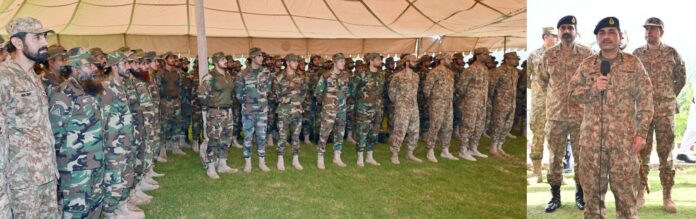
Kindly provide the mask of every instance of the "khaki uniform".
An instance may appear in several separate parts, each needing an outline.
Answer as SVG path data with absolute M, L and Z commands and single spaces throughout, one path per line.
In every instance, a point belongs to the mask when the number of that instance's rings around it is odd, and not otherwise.
M 605 218 L 604 196 L 607 191 L 607 184 L 610 184 L 616 200 L 616 206 L 617 218 L 637 218 L 635 186 L 639 167 L 638 158 L 631 150 L 635 135 L 646 137 L 653 114 L 652 84 L 643 66 L 637 57 L 627 53 L 621 52 L 611 65 L 611 70 L 608 74 L 609 82 L 606 92 L 602 94 L 596 89 L 595 81 L 600 75 L 600 60 L 599 55 L 592 55 L 584 60 L 570 82 L 570 90 L 572 101 L 584 105 L 583 118 L 580 130 L 580 144 L 582 148 L 579 155 L 580 167 L 576 172 L 580 177 L 586 203 L 584 213 L 585 218 Z
M 405 137 L 406 137 L 409 152 L 415 150 L 419 136 L 419 109 L 417 103 L 417 97 L 419 78 L 418 74 L 414 72 L 410 74 L 405 70 L 401 70 L 391 76 L 388 92 L 389 98 L 394 105 L 394 126 L 390 136 L 391 150 L 393 153 L 398 152 Z
M 546 122 L 546 91 L 541 89 L 541 87 L 538 81 L 539 73 L 542 61 L 542 56 L 545 51 L 545 47 L 542 47 L 535 50 L 529 55 L 527 60 L 528 68 L 529 81 L 528 85 L 531 89 L 531 112 L 529 122 L 533 136 L 532 141 L 532 150 L 529 156 L 531 160 L 541 160 L 543 155 L 545 134 L 544 129 Z
M 580 124 L 582 120 L 582 105 L 575 102 L 570 101 L 570 93 L 568 89 L 568 83 L 582 61 L 593 53 L 588 47 L 575 43 L 574 42 L 571 53 L 566 54 L 561 49 L 562 43 L 548 49 L 542 57 L 542 65 L 539 74 L 539 82 L 541 89 L 546 91 L 547 95 L 547 123 L 545 129 L 550 152 L 549 169 L 547 176 L 550 185 L 560 185 L 562 181 L 562 174 L 563 168 L 562 161 L 565 156 L 567 139 L 570 135 L 571 147 L 574 160 L 574 169 L 577 170 L 578 165 L 583 161 L 578 159 L 579 150 L 580 146 L 578 144 L 580 128 Z M 575 173 L 574 177 L 575 183 L 579 182 L 579 175 Z
M 439 139 L 442 145 L 443 149 L 448 149 L 450 145 L 453 126 L 453 105 L 454 83 L 454 76 L 453 72 L 442 64 L 430 71 L 430 72 L 426 77 L 423 91 L 428 107 L 429 112 L 430 126 L 428 130 L 426 142 L 428 148 L 435 148 L 436 140 Z

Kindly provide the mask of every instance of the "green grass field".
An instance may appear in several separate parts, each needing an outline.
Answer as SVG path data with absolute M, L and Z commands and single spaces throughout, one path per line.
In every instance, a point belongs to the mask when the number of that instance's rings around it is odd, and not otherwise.
M 659 179 L 659 171 L 653 168 L 650 172 L 648 181 L 651 186 L 651 193 L 646 195 L 646 206 L 638 210 L 638 216 L 642 218 L 696 218 L 696 199 L 693 198 L 696 193 L 696 168 L 695 166 L 680 168 L 677 172 L 675 182 L 673 189 L 673 200 L 676 204 L 678 209 L 678 214 L 669 214 L 662 210 L 662 189 Z M 555 219 L 566 218 L 582 218 L 584 213 L 575 207 L 575 189 L 572 174 L 564 174 L 565 182 L 569 184 L 561 187 L 561 198 L 563 207 L 557 210 L 553 213 L 545 213 L 544 208 L 551 197 L 549 185 L 546 183 L 536 184 L 536 177 L 533 177 L 531 172 L 527 172 L 528 179 L 530 184 L 527 188 L 527 218 L 551 218 Z M 607 218 L 615 218 L 615 204 L 613 194 L 609 190 L 606 195 Z
M 306 169 L 297 172 L 290 164 L 290 148 L 286 148 L 286 172 L 276 170 L 276 149 L 267 149 L 267 164 L 272 170 L 266 173 L 259 171 L 255 157 L 253 173 L 221 174 L 220 180 L 212 180 L 207 177 L 196 154 L 187 149 L 188 156 L 183 157 L 169 156 L 169 162 L 158 164 L 156 170 L 167 175 L 157 179 L 162 188 L 148 193 L 155 197 L 149 205 L 142 206 L 148 218 L 238 218 L 242 217 L 285 218 L 446 218 L 525 218 L 525 139 L 520 137 L 506 143 L 505 150 L 514 155 L 514 159 L 486 158 L 475 162 L 442 160 L 438 164 L 426 162 L 419 164 L 404 159 L 405 148 L 401 148 L 401 165 L 394 165 L 389 162 L 390 153 L 387 144 L 378 144 L 375 158 L 383 165 L 379 167 L 368 165 L 363 168 L 356 166 L 355 146 L 349 143 L 345 144 L 343 160 L 349 165 L 344 169 L 331 164 L 332 153 L 329 145 L 326 156 L 327 170 L 321 171 L 316 168 L 316 147 L 302 144 L 301 162 Z M 243 165 L 242 150 L 231 148 L 229 165 L 240 170 Z M 425 149 L 421 141 L 415 155 L 425 160 Z M 485 153 L 489 148 L 488 139 L 483 139 L 479 150 Z M 451 145 L 459 145 L 456 140 Z M 452 147 L 456 152 L 459 147 Z

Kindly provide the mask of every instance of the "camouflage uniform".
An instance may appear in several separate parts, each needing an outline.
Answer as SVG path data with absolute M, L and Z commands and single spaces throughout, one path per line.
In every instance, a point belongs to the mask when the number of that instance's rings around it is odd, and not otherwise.
M 611 70 L 609 74 L 609 84 L 603 96 L 597 89 L 595 83 L 596 78 L 602 74 L 599 72 L 601 60 L 599 55 L 592 55 L 583 61 L 570 81 L 570 91 L 572 100 L 584 105 L 579 144 L 583 146 L 577 159 L 582 160 L 576 174 L 580 174 L 586 203 L 584 212 L 585 218 L 605 218 L 604 196 L 607 191 L 607 182 L 611 185 L 612 192 L 616 200 L 616 218 L 637 218 L 635 185 L 637 180 L 639 163 L 638 158 L 631 149 L 634 141 L 634 136 L 647 136 L 653 112 L 652 86 L 649 78 L 639 59 L 631 54 L 621 52 L 611 65 Z
M 267 97 L 268 93 L 271 88 L 271 74 L 268 69 L 262 66 L 256 69 L 252 69 L 250 65 L 240 73 L 235 80 L 234 91 L 237 99 L 242 105 L 241 113 L 244 136 L 244 149 L 243 154 L 244 158 L 250 158 L 251 154 L 252 140 L 255 134 L 258 156 L 261 158 L 265 157 L 266 132 L 267 126 L 268 102 Z
M 208 165 L 217 163 L 219 159 L 227 159 L 229 151 L 229 145 L 234 135 L 234 116 L 232 113 L 232 99 L 234 84 L 234 78 L 226 72 L 218 72 L 214 68 L 205 75 L 198 91 L 198 97 L 204 112 L 206 112 L 206 135 L 208 139 L 208 145 L 206 153 L 206 161 Z M 252 136 L 253 132 L 245 132 L 245 136 Z
M 519 70 L 514 66 L 504 63 L 497 69 L 498 72 L 495 78 L 490 82 L 492 85 L 495 98 L 492 100 L 491 127 L 492 133 L 491 138 L 492 142 L 496 142 L 500 143 L 504 142 L 512 127 L 516 103 L 517 82 Z
M 676 99 L 686 82 L 686 72 L 684 62 L 675 49 L 661 42 L 658 50 L 649 50 L 647 45 L 638 48 L 633 52 L 642 62 L 650 78 L 653 85 L 653 92 L 654 115 L 647 137 L 647 142 L 646 147 L 641 153 L 642 174 L 647 176 L 649 169 L 649 160 L 653 145 L 653 133 L 655 134 L 657 142 L 656 148 L 659 159 L 660 180 L 664 191 L 670 191 L 674 181 L 675 171 L 673 167 L 672 152 L 674 145 L 675 134 L 674 133 L 674 115 L 679 112 Z M 636 192 L 643 192 L 642 187 Z
M 313 140 L 319 132 L 319 120 L 319 104 L 316 99 L 314 95 L 314 87 L 318 82 L 320 75 L 323 75 L 325 71 L 322 67 L 318 66 L 314 66 L 310 64 L 309 70 L 306 72 L 305 81 L 308 86 L 307 92 L 305 96 L 305 108 L 303 116 L 303 132 L 305 136 L 310 136 Z
M 185 76 L 183 84 L 183 88 L 186 96 L 185 101 L 182 105 L 182 113 L 183 117 L 186 121 L 186 129 L 188 134 L 189 127 L 188 129 L 190 123 L 191 137 L 192 142 L 198 142 L 201 136 L 202 129 L 202 117 L 201 104 L 197 100 L 196 95 L 197 97 L 200 81 L 198 71 L 199 70 L 195 69 Z M 230 80 L 233 81 L 234 79 Z
M 529 156 L 532 161 L 536 161 L 540 163 L 543 155 L 545 134 L 544 128 L 546 124 L 546 91 L 542 89 L 538 80 L 540 69 L 541 69 L 543 52 L 544 53 L 547 48 L 543 47 L 537 49 L 530 53 L 527 60 L 528 68 L 528 74 L 530 78 L 530 82 L 529 85 L 531 89 L 531 112 L 529 122 L 530 129 L 533 135 L 532 142 L 532 148 Z
M 462 114 L 461 108 L 460 110 L 458 106 L 460 101 L 460 99 L 455 95 L 456 91 L 453 87 L 452 93 L 453 91 L 453 98 L 452 96 L 453 102 L 453 129 L 458 130 L 460 126 L 461 122 Z M 464 70 L 465 70 L 464 65 L 458 67 L 453 64 L 451 69 L 449 69 L 453 72 L 454 78 L 454 85 L 458 84 L 462 75 Z M 454 55 L 455 59 L 463 59 L 462 53 L 458 53 Z M 457 134 L 459 133 L 454 133 Z
M 162 119 L 160 109 L 161 111 L 161 99 L 159 94 L 160 90 L 158 83 L 150 83 L 148 87 L 152 98 L 153 110 L 154 114 L 153 123 L 153 144 L 152 146 L 153 156 L 157 156 L 162 148 L 163 142 L 162 144 L 162 139 L 164 139 L 162 135 Z M 156 78 L 156 72 L 150 72 L 150 78 Z
M 126 92 L 120 84 L 112 76 L 101 82 L 104 88 L 104 92 L 99 101 L 104 121 L 104 136 L 105 148 L 104 161 L 105 165 L 104 176 L 104 212 L 110 213 L 114 212 L 120 201 L 128 197 L 128 193 L 124 193 L 125 185 L 125 176 L 123 175 L 126 167 L 126 157 L 132 147 L 135 143 L 134 132 L 134 120 L 128 104 L 128 98 Z
M 394 105 L 394 126 L 390 137 L 392 154 L 400 151 L 401 144 L 406 136 L 407 138 L 408 151 L 412 151 L 415 150 L 419 136 L 419 115 L 417 101 L 417 96 L 419 77 L 417 73 L 412 73 L 410 74 L 404 69 L 391 76 L 388 94 L 389 92 L 389 98 Z
M 456 91 L 460 98 L 460 102 L 459 107 L 462 112 L 462 123 L 460 129 L 460 145 L 461 149 L 460 154 L 469 150 L 473 150 L 477 148 L 481 137 L 484 131 L 485 115 L 486 106 L 488 99 L 488 68 L 482 63 L 477 62 L 470 65 L 462 74 L 460 79 L 460 83 L 456 85 Z
M 138 126 L 142 125 L 143 137 L 142 144 L 137 148 L 135 168 L 136 178 L 136 183 L 140 181 L 148 169 L 152 167 L 152 161 L 154 157 L 153 145 L 155 133 L 154 130 L 154 116 L 155 116 L 153 108 L 152 97 L 150 93 L 146 82 L 138 78 L 132 77 L 126 80 L 130 80 L 134 83 L 138 98 L 139 108 L 136 109 L 138 116 L 135 120 Z
M 572 53 L 566 54 L 563 52 L 560 44 L 550 48 L 545 52 L 542 58 L 542 65 L 539 74 L 539 84 L 541 88 L 547 95 L 547 115 L 546 134 L 550 152 L 549 167 L 547 177 L 549 185 L 561 185 L 562 180 L 563 166 L 562 162 L 565 155 L 568 136 L 570 136 L 572 154 L 574 159 L 574 171 L 583 161 L 578 159 L 580 146 L 579 143 L 580 126 L 582 119 L 582 106 L 570 100 L 570 95 L 569 88 L 567 83 L 576 71 L 583 60 L 592 54 L 591 49 L 575 42 L 572 46 Z M 580 182 L 580 174 L 574 174 L 574 179 L 576 183 Z
M 305 78 L 297 70 L 293 76 L 287 75 L 286 70 L 282 70 L 277 76 L 272 86 L 276 99 L 278 105 L 276 110 L 278 117 L 278 123 L 279 137 L 277 148 L 277 153 L 280 157 L 284 155 L 284 150 L 289 135 L 291 136 L 293 149 L 292 150 L 292 155 L 299 155 L 300 147 L 300 143 L 299 136 L 301 131 L 302 125 L 303 102 L 306 94 L 307 86 L 304 82 Z
M 427 101 L 423 92 L 423 88 L 425 85 L 425 81 L 427 76 L 430 72 L 430 68 L 429 70 L 428 67 L 420 67 L 422 68 L 418 71 L 419 81 L 418 85 L 417 99 L 419 110 L 419 135 L 423 135 L 427 132 L 429 127 L 428 108 Z M 419 62 L 419 65 L 422 65 L 423 60 L 428 56 L 421 57 L 421 62 Z
M 181 113 L 181 104 L 185 95 L 183 87 L 183 80 L 184 76 L 182 71 L 174 66 L 171 71 L 167 69 L 163 66 L 158 73 L 155 81 L 160 89 L 160 103 L 161 107 L 160 110 L 162 121 L 162 130 L 165 142 L 172 142 L 178 139 L 176 137 L 182 135 L 183 127 L 183 121 Z
M 87 94 L 75 78 L 69 77 L 47 98 L 50 106 L 49 115 L 54 135 L 58 170 L 60 175 L 58 204 L 62 209 L 62 218 L 95 218 L 99 216 L 103 197 L 104 155 L 103 126 L 101 112 L 96 97 Z
M 333 132 L 333 139 L 334 143 L 333 150 L 338 151 L 342 150 L 344 134 L 345 134 L 347 110 L 346 102 L 349 97 L 350 99 L 349 84 L 350 76 L 348 72 L 344 71 L 337 73 L 330 71 L 324 71 L 319 79 L 314 90 L 314 95 L 318 103 L 321 107 L 321 120 L 319 141 L 317 145 L 318 153 L 323 156 L 329 135 Z
M 38 77 L 32 70 L 25 72 L 19 64 L 12 59 L 8 59 L 0 64 L 0 109 L 1 117 L 4 122 L 1 126 L 3 139 L 1 141 L 7 148 L 5 172 L 10 203 L 15 218 L 58 218 L 57 195 L 56 191 L 57 185 L 56 179 L 58 172 L 56 165 L 55 143 L 49 119 L 47 97 Z
M 139 162 L 137 159 L 138 151 L 144 147 L 145 135 L 144 118 L 140 104 L 139 95 L 136 89 L 134 81 L 130 78 L 124 78 L 120 85 L 125 93 L 127 98 L 129 107 L 133 120 L 134 133 L 133 134 L 134 142 L 129 150 L 126 150 L 126 167 L 123 174 L 125 185 L 124 194 L 129 194 L 132 189 L 137 185 L 138 179 L 136 171 L 136 167 Z M 129 197 L 127 195 L 123 197 L 123 201 Z
M 358 73 L 353 81 L 353 95 L 355 99 L 355 118 L 357 125 L 355 132 L 358 137 L 358 143 L 357 148 L 358 152 L 363 152 L 367 147 L 367 151 L 373 151 L 378 139 L 378 135 L 381 130 L 383 115 L 383 103 L 385 83 L 385 71 L 380 69 L 376 72 L 371 72 L 369 68 L 365 71 Z M 371 61 L 371 58 L 366 59 Z
M 427 139 L 426 138 L 427 147 L 430 149 L 434 148 L 437 140 L 439 138 L 444 150 L 449 148 L 452 135 L 453 123 L 453 108 L 454 82 L 454 73 L 442 63 L 435 68 L 431 70 L 425 81 L 423 90 L 424 96 L 427 101 L 429 112 L 430 126 L 426 135 Z

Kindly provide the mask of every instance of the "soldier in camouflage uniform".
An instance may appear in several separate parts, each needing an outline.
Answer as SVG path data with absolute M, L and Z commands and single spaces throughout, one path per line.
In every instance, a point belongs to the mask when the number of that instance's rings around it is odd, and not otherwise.
M 389 98 L 394 105 L 394 126 L 390 138 L 392 156 L 390 160 L 394 164 L 400 164 L 398 153 L 405 136 L 407 137 L 406 142 L 408 146 L 407 151 L 407 158 L 419 163 L 423 161 L 413 155 L 413 151 L 415 150 L 419 136 L 419 115 L 417 103 L 417 96 L 419 77 L 415 70 L 417 63 L 415 55 L 406 55 L 401 60 L 405 67 L 401 70 L 391 76 L 388 89 Z
M 640 59 L 647 71 L 653 85 L 653 94 L 654 114 L 647 137 L 647 147 L 641 153 L 641 175 L 647 177 L 649 170 L 649 160 L 653 142 L 653 132 L 656 136 L 657 144 L 656 148 L 659 159 L 660 180 L 663 190 L 663 207 L 667 212 L 676 213 L 677 209 L 671 198 L 671 190 L 674 183 L 675 172 L 672 159 L 672 151 L 674 147 L 674 116 L 678 111 L 676 99 L 686 82 L 686 73 L 684 61 L 675 49 L 661 42 L 661 38 L 664 33 L 664 23 L 658 18 L 653 17 L 646 20 L 644 27 L 646 31 L 647 45 L 638 48 L 632 53 Z M 638 189 L 638 208 L 644 204 L 644 191 L 648 181 L 640 181 Z
M 267 143 L 266 141 L 268 147 L 272 147 L 273 143 L 274 135 L 277 139 L 277 116 L 276 114 L 277 102 L 273 93 L 273 90 L 271 89 L 268 96 L 269 106 L 267 138 Z M 272 82 L 273 82 L 281 70 L 284 62 L 281 56 L 276 55 L 268 62 L 270 62 L 268 66 L 271 73 Z
M 359 143 L 355 139 L 353 136 L 358 133 L 353 131 L 356 127 L 356 121 L 355 116 L 356 118 L 355 103 L 355 96 L 351 95 L 351 97 L 347 99 L 346 103 L 347 107 L 346 126 L 346 141 L 356 145 Z M 355 62 L 351 57 L 346 58 L 345 71 L 350 75 L 349 88 L 351 93 L 354 94 L 352 89 L 354 88 L 353 84 L 359 72 L 355 66 Z
M 311 139 L 315 139 L 315 137 L 319 131 L 318 128 L 318 121 L 319 111 L 316 99 L 314 95 L 314 85 L 316 85 L 319 79 L 319 76 L 323 74 L 325 70 L 322 67 L 322 58 L 317 55 L 311 55 L 310 62 L 308 68 L 306 72 L 305 82 L 308 86 L 307 93 L 305 97 L 305 108 L 303 116 L 303 122 L 304 144 L 311 144 Z
M 453 115 L 454 76 L 449 67 L 452 62 L 451 56 L 447 54 L 441 54 L 437 56 L 436 67 L 431 70 L 427 76 L 424 84 L 423 91 L 429 111 L 430 127 L 426 135 L 427 139 L 425 140 L 428 150 L 426 158 L 432 162 L 437 162 L 434 151 L 435 145 L 439 139 L 442 146 L 440 157 L 451 160 L 459 160 L 449 152 L 450 141 L 452 137 Z
M 538 80 L 541 64 L 542 56 L 545 51 L 558 43 L 558 32 L 556 28 L 552 27 L 544 27 L 542 37 L 544 41 L 543 46 L 530 53 L 527 60 L 529 81 L 528 85 L 531 90 L 531 102 L 530 125 L 529 125 L 533 135 L 532 142 L 532 150 L 529 155 L 533 165 L 533 172 L 537 179 L 537 183 L 543 182 L 541 161 L 543 156 L 545 137 L 544 129 L 546 122 L 546 95 L 545 90 L 542 90 L 538 82 Z
M 202 127 L 201 107 L 197 99 L 197 92 L 199 85 L 199 77 L 198 70 L 199 69 L 195 68 L 184 76 L 183 83 L 182 84 L 185 96 L 184 100 L 187 100 L 184 102 L 182 102 L 182 118 L 184 118 L 185 127 L 186 133 L 189 133 L 189 127 L 191 132 L 191 147 L 194 152 L 198 152 Z
M 232 108 L 231 106 L 234 130 L 231 138 L 232 142 L 229 146 L 239 149 L 243 149 L 242 145 L 238 143 L 238 138 L 240 135 L 242 127 L 241 122 L 241 103 L 237 100 L 235 95 L 232 95 Z M 233 82 L 241 71 L 241 63 L 234 59 L 233 55 L 227 55 L 226 58 L 227 59 L 228 73 L 232 76 Z
M 420 136 L 425 136 L 429 127 L 428 110 L 427 101 L 423 92 L 424 83 L 426 78 L 429 73 L 432 62 L 431 56 L 427 55 L 422 55 L 419 61 L 418 76 L 419 74 L 419 85 L 418 89 L 417 98 L 419 110 L 419 118 L 420 122 L 419 124 Z M 427 140 L 427 137 L 422 139 Z
M 263 62 L 262 50 L 255 47 L 250 49 L 249 54 L 251 61 L 250 65 L 240 73 L 235 80 L 234 93 L 242 105 L 242 121 L 244 136 L 244 147 L 243 156 L 245 160 L 244 172 L 250 173 L 252 168 L 251 164 L 252 146 L 252 141 L 256 136 L 255 141 L 259 158 L 259 167 L 262 171 L 267 172 L 271 170 L 265 165 L 265 151 L 267 122 L 268 106 L 268 101 L 267 97 L 268 93 L 271 88 L 271 74 L 269 70 L 262 66 Z
M 298 61 L 300 57 L 294 54 L 290 54 L 285 57 L 285 69 L 280 71 L 274 80 L 272 87 L 277 103 L 278 126 L 279 136 L 277 151 L 278 158 L 277 167 L 281 172 L 285 170 L 283 155 L 284 157 L 285 146 L 288 142 L 288 136 L 290 136 L 292 141 L 292 152 L 293 158 L 292 163 L 295 169 L 302 170 L 303 168 L 299 161 L 300 143 L 299 137 L 302 126 L 302 114 L 303 108 L 302 104 L 305 98 L 307 86 L 304 82 L 304 76 L 298 71 Z
M 102 185 L 103 179 L 103 173 L 104 143 L 102 137 L 103 133 L 101 112 L 96 97 L 103 89 L 100 84 L 94 81 L 96 68 L 90 54 L 83 49 L 81 53 L 70 57 L 69 63 L 73 68 L 72 74 L 60 83 L 48 96 L 49 107 L 49 117 L 53 131 L 55 142 L 58 170 L 60 174 L 58 204 L 62 209 L 62 218 L 96 218 L 100 215 L 103 195 Z
M 638 57 L 621 51 L 619 47 L 621 36 L 618 18 L 613 17 L 601 19 L 594 31 L 597 42 L 602 42 L 600 45 L 601 53 L 585 58 L 569 83 L 572 100 L 584 106 L 584 111 L 580 134 L 580 144 L 582 148 L 579 158 L 582 162 L 578 173 L 587 199 L 584 214 L 585 218 L 606 218 L 606 211 L 603 199 L 609 184 L 616 201 L 616 218 L 638 218 L 636 204 L 636 187 L 639 167 L 638 154 L 644 148 L 653 113 L 652 83 Z M 609 62 L 610 70 L 606 76 L 601 76 L 600 67 L 602 62 Z
M 352 90 L 355 101 L 355 118 L 357 125 L 355 129 L 358 139 L 357 149 L 358 153 L 357 166 L 363 167 L 365 162 L 377 166 L 381 166 L 374 158 L 374 147 L 377 142 L 381 128 L 383 116 L 384 90 L 386 82 L 385 77 L 385 72 L 382 68 L 382 57 L 377 53 L 369 53 L 364 57 L 368 65 L 365 71 L 358 72 L 352 83 Z M 367 159 L 363 159 L 363 153 L 367 148 Z
M 44 28 L 39 20 L 29 17 L 23 17 L 10 21 L 5 28 L 10 37 L 6 50 L 13 55 L 0 65 L 0 122 L 1 144 L 6 152 L 6 158 L 0 166 L 5 171 L 0 179 L 3 189 L 9 196 L 9 203 L 0 199 L 0 209 L 4 218 L 58 218 L 59 214 L 56 190 L 57 186 L 56 177 L 58 173 L 56 166 L 55 142 L 49 120 L 47 97 L 39 79 L 31 67 L 36 62 L 44 62 L 47 58 L 47 33 L 52 31 Z M 14 215 L 7 217 L 9 204 Z
M 316 85 L 314 91 L 314 95 L 317 100 L 318 105 L 321 106 L 321 127 L 319 139 L 317 146 L 318 154 L 317 167 L 322 170 L 325 169 L 324 158 L 325 148 L 330 134 L 333 133 L 333 144 L 334 156 L 333 163 L 340 167 L 345 167 L 346 165 L 341 159 L 341 152 L 343 145 L 343 140 L 345 132 L 347 111 L 346 100 L 350 98 L 349 85 L 350 75 L 345 69 L 345 56 L 341 53 L 337 53 L 332 56 L 333 66 L 331 70 L 323 72 Z
M 462 74 L 465 69 L 465 65 L 464 58 L 462 53 L 456 53 L 452 56 L 453 58 L 452 63 L 450 69 L 454 74 L 454 85 L 458 84 Z M 458 137 L 460 133 L 460 129 L 459 125 L 461 122 L 462 113 L 458 106 L 459 102 L 459 98 L 453 98 L 453 134 Z
M 105 72 L 101 79 L 104 90 L 99 100 L 102 116 L 104 120 L 104 161 L 105 165 L 104 172 L 104 206 L 103 210 L 107 218 L 117 215 L 135 218 L 144 218 L 144 212 L 136 207 L 129 204 L 126 199 L 130 195 L 127 193 L 124 172 L 126 168 L 126 158 L 131 152 L 132 145 L 135 145 L 134 130 L 134 121 L 129 105 L 127 94 L 122 85 L 124 77 L 118 72 L 126 73 L 126 68 L 125 55 L 119 52 L 109 54 L 105 68 L 109 72 Z
M 169 52 L 162 55 L 164 59 L 165 65 L 158 73 L 155 82 L 160 86 L 161 108 L 162 127 L 165 145 L 169 150 L 170 148 L 175 155 L 186 155 L 180 148 L 184 143 L 183 135 L 182 134 L 184 130 L 181 114 L 181 103 L 185 94 L 184 95 L 183 82 L 184 76 L 182 71 L 178 68 L 175 65 L 177 58 L 173 53 Z M 174 142 L 178 139 L 178 143 Z
M 504 60 L 500 67 L 498 67 L 496 77 L 490 81 L 493 87 L 493 92 L 495 93 L 495 97 L 492 101 L 491 125 L 492 133 L 491 137 L 492 143 L 490 150 L 490 154 L 497 156 L 511 157 L 504 150 L 503 152 L 502 146 L 508 134 L 511 130 L 514 119 L 516 103 L 517 81 L 519 72 L 517 68 L 516 68 L 519 63 L 519 56 L 514 52 L 504 53 Z
M 154 114 L 153 121 L 153 141 L 152 150 L 153 156 L 156 156 L 160 153 L 162 146 L 161 138 L 162 140 L 161 125 L 160 102 L 159 88 L 157 84 L 153 82 L 156 72 L 159 71 L 160 66 L 155 52 L 151 51 L 146 54 L 144 59 L 147 66 L 148 66 L 147 71 L 149 82 L 148 88 L 151 94 L 152 98 L 153 110 Z M 165 175 L 154 172 L 154 168 L 151 167 L 148 171 L 148 177 L 152 178 L 155 177 L 161 177 Z M 157 160 L 153 157 L 153 161 L 161 161 L 158 156 Z
M 207 151 L 200 153 L 206 153 L 205 159 L 207 171 L 207 175 L 212 179 L 219 179 L 217 172 L 226 173 L 235 173 L 239 170 L 227 166 L 227 159 L 229 151 L 229 145 L 234 132 L 234 120 L 232 112 L 232 96 L 234 85 L 234 78 L 227 71 L 225 67 L 228 61 L 222 52 L 217 52 L 211 56 L 214 65 L 214 69 L 210 70 L 203 80 L 198 91 L 198 98 L 201 104 L 206 120 Z M 245 132 L 246 135 L 251 135 L 251 132 Z
M 580 65 L 583 60 L 592 54 L 591 49 L 576 42 L 575 43 L 577 19 L 570 15 L 560 19 L 557 24 L 561 37 L 561 43 L 545 51 L 542 57 L 542 64 L 539 74 L 539 84 L 543 93 L 547 93 L 547 116 L 546 133 L 549 149 L 549 170 L 547 176 L 548 182 L 552 188 L 552 200 L 560 199 L 560 193 L 558 197 L 554 194 L 554 188 L 561 186 L 563 175 L 563 159 L 566 154 L 567 139 L 570 138 L 572 154 L 574 159 L 574 170 L 576 170 L 583 161 L 578 159 L 580 146 L 579 142 L 582 117 L 582 105 L 570 101 L 568 82 Z M 574 179 L 576 186 L 576 207 L 581 210 L 584 208 L 583 193 L 579 174 L 575 174 Z M 557 206 L 550 204 L 546 207 L 546 212 L 553 212 Z
M 388 90 L 390 79 L 393 74 L 397 72 L 396 69 L 396 64 L 393 57 L 388 57 L 385 61 L 385 76 L 384 99 L 384 116 L 387 121 L 387 134 L 391 133 L 393 126 L 394 121 L 393 120 L 393 105 L 392 101 L 388 98 Z
M 474 54 L 473 63 L 461 74 L 459 84 L 456 85 L 456 95 L 461 99 L 458 106 L 463 114 L 460 126 L 461 131 L 460 138 L 460 151 L 457 155 L 465 160 L 476 161 L 475 156 L 485 158 L 486 156 L 478 151 L 478 145 L 481 137 L 485 129 L 485 112 L 488 99 L 488 69 L 485 64 L 490 61 L 490 52 L 486 47 L 474 49 Z

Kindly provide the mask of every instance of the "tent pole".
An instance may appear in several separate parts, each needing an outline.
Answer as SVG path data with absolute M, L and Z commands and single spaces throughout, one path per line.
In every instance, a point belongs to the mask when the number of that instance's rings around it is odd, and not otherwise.
M 198 69 L 199 75 L 199 80 L 203 82 L 203 77 L 208 74 L 208 66 L 207 59 L 208 61 L 207 52 L 207 44 L 205 28 L 204 5 L 203 0 L 196 0 L 195 6 L 195 10 L 197 30 L 197 41 L 199 61 Z
M 507 36 L 504 36 L 504 49 L 503 53 L 506 53 L 507 51 L 507 45 L 506 47 L 507 41 Z
M 416 38 L 415 53 L 417 56 L 419 53 L 420 48 L 420 43 L 421 39 L 419 36 L 418 38 Z

